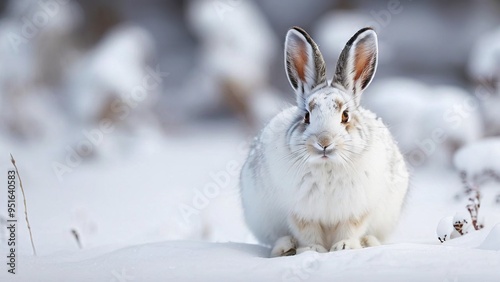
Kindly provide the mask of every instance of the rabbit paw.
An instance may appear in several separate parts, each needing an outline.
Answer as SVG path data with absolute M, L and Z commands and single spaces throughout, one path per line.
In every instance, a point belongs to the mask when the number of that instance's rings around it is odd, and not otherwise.
M 271 257 L 287 256 L 291 256 L 296 254 L 297 252 L 296 247 L 297 243 L 295 239 L 290 236 L 285 236 L 280 238 L 276 241 L 276 242 L 271 252 Z
M 314 245 L 307 246 L 305 247 L 301 247 L 297 249 L 297 254 L 299 254 L 308 251 L 314 251 L 320 253 L 326 253 L 327 251 L 323 246 L 316 244 Z
M 363 247 L 367 247 L 380 246 L 381 244 L 379 240 L 374 236 L 372 235 L 366 235 L 361 238 L 361 243 Z
M 363 248 L 359 239 L 344 239 L 346 240 L 342 240 L 336 243 L 331 247 L 330 251 L 348 250 L 351 249 L 358 249 Z

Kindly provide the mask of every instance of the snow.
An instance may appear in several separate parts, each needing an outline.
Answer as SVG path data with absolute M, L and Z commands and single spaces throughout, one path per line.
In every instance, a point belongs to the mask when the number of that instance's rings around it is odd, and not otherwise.
M 207 243 L 187 241 L 152 243 L 124 248 L 104 254 L 86 251 L 75 254 L 61 254 L 56 257 L 20 257 L 24 262 L 24 268 L 31 271 L 20 270 L 14 281 L 61 281 L 57 279 L 72 277 L 70 281 L 232 281 L 361 281 L 365 280 L 376 281 L 498 281 L 500 274 L 498 267 L 500 263 L 500 253 L 496 251 L 434 245 L 405 244 L 389 245 L 358 250 L 352 250 L 322 254 L 314 252 L 307 252 L 297 256 L 268 259 L 269 249 L 257 245 L 234 243 Z
M 439 221 L 438 226 L 436 232 L 437 237 L 440 242 L 443 242 L 459 237 L 460 235 L 455 229 L 453 226 L 454 221 L 454 217 L 450 216 L 446 217 L 445 217 Z
M 478 248 L 481 249 L 487 250 L 500 251 L 500 223 L 495 225 L 495 226 L 488 235 Z

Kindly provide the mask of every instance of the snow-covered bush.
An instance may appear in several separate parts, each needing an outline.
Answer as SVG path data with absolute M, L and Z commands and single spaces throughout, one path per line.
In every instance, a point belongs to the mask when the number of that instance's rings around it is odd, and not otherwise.
M 466 195 L 470 190 L 478 189 L 485 183 L 493 181 L 500 183 L 500 138 L 488 138 L 470 144 L 457 151 L 453 160 L 455 168 L 459 171 Z M 500 204 L 500 192 L 495 200 Z
M 393 78 L 376 82 L 365 94 L 364 102 L 367 107 L 381 117 L 396 138 L 410 165 L 414 167 L 424 164 L 428 160 L 446 165 L 450 163 L 454 152 L 462 146 L 475 140 L 482 136 L 482 127 L 481 118 L 475 103 L 475 98 L 462 89 L 452 86 L 430 86 L 412 79 L 404 78 Z
M 496 136 L 500 135 L 500 106 L 500 28 L 497 28 L 496 30 L 485 34 L 478 39 L 472 48 L 468 62 L 468 66 L 467 70 L 469 75 L 478 85 L 478 87 L 483 87 L 488 88 L 489 95 L 485 96 L 481 101 L 481 111 L 485 124 L 485 133 L 489 136 Z
M 0 118 L 2 122 L 0 126 L 0 134 L 9 137 L 15 137 L 19 140 L 31 141 L 35 140 L 39 144 L 53 144 L 65 136 L 60 132 L 68 127 L 68 121 L 61 110 L 58 94 L 52 87 L 59 82 L 65 66 L 69 61 L 68 56 L 76 53 L 70 37 L 81 20 L 75 1 L 67 1 L 63 3 L 51 2 L 52 8 L 58 11 L 49 17 L 38 1 L 25 0 L 21 1 L 10 1 L 5 4 L 5 9 L 0 20 Z M 38 23 L 42 17 L 46 20 Z
M 326 62 L 333 65 L 337 60 L 339 55 L 350 37 L 362 27 L 366 26 L 370 22 L 371 18 L 367 15 L 355 10 L 334 10 L 322 16 L 316 23 L 312 33 L 318 45 L 321 46 L 322 50 L 326 50 L 321 54 L 325 57 Z
M 471 232 L 475 230 L 481 230 L 484 226 L 484 217 L 479 217 L 480 201 L 480 193 L 478 190 L 472 189 L 468 192 L 469 198 L 469 202 L 466 207 L 467 211 L 460 211 L 456 213 L 453 217 L 449 216 L 442 219 L 438 224 L 436 232 L 438 237 L 438 240 L 442 243 L 449 239 L 453 239 L 462 236 Z
M 437 233 L 438 239 L 443 242 L 450 238 L 452 239 L 475 230 L 483 229 L 485 221 L 484 217 L 479 213 L 481 205 L 481 191 L 480 187 L 485 183 L 493 181 L 500 183 L 500 138 L 488 138 L 469 144 L 458 150 L 454 156 L 453 162 L 455 167 L 459 172 L 463 187 L 463 192 L 458 194 L 458 199 L 465 195 L 468 199 L 468 203 L 466 206 L 467 212 L 463 211 L 459 212 L 453 217 L 447 217 L 442 219 L 438 224 Z M 500 192 L 497 197 L 496 201 L 500 203 Z
M 278 40 L 259 8 L 252 1 L 230 1 L 226 2 L 208 1 L 191 1 L 188 6 L 186 19 L 192 31 L 200 42 L 199 55 L 196 68 L 186 79 L 185 87 L 181 89 L 182 95 L 175 103 L 181 103 L 183 108 L 189 108 L 191 112 L 224 111 L 221 107 L 230 109 L 251 125 L 261 127 L 260 123 L 266 121 L 276 114 L 278 93 L 269 87 L 270 70 L 275 57 L 280 55 L 282 37 Z
M 148 31 L 138 26 L 130 25 L 119 25 L 111 30 L 101 41 L 70 68 L 66 77 L 66 88 L 71 98 L 71 108 L 76 118 L 83 123 L 93 123 L 110 114 L 110 103 L 117 100 L 128 101 L 135 87 L 142 85 L 147 73 L 147 67 L 155 69 L 155 65 L 151 64 L 155 51 L 153 38 Z M 151 105 L 155 100 L 145 96 L 145 104 Z M 146 94 L 156 94 L 160 89 L 156 88 Z

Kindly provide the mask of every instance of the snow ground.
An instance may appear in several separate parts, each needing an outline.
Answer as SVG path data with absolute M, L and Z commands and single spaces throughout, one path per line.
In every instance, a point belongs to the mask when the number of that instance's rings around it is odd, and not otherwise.
M 384 281 L 500 281 L 500 227 L 491 230 L 500 220 L 500 205 L 494 203 L 494 196 L 500 187 L 494 183 L 484 187 L 481 213 L 486 219 L 486 229 L 440 244 L 437 239 L 436 228 L 440 219 L 465 209 L 466 198 L 456 200 L 455 196 L 462 188 L 457 172 L 449 168 L 433 167 L 416 168 L 412 175 L 411 192 L 399 226 L 386 246 L 323 254 L 308 252 L 297 256 L 271 259 L 267 258 L 270 249 L 258 245 L 244 225 L 236 186 L 238 176 L 227 169 L 228 164 L 242 165 L 248 138 L 234 125 L 213 126 L 209 125 L 184 129 L 182 133 L 166 138 L 149 129 L 137 134 L 141 146 L 129 150 L 119 135 L 106 136 L 105 142 L 97 150 L 96 157 L 77 167 L 59 182 L 51 167 L 52 161 L 64 161 L 64 155 L 54 157 L 53 150 L 43 144 L 27 149 L 26 145 L 3 142 L 3 148 L 10 148 L 17 161 L 27 194 L 30 219 L 39 257 L 32 256 L 27 230 L 22 220 L 18 232 L 18 273 L 14 276 L 0 270 L 0 281 L 355 281 L 363 280 Z M 216 182 L 212 175 L 228 175 L 230 179 L 207 195 L 205 188 Z M 78 231 L 83 247 L 81 251 L 71 233 L 72 228 Z M 194 207 L 197 212 L 188 216 L 180 211 L 187 206 Z M 5 193 L 0 193 L 0 215 L 4 215 Z M 0 236 L 0 250 L 3 258 L 7 250 Z M 112 147 L 117 154 L 113 157 L 100 152 L 110 152 Z M 3 171 L 8 169 L 7 163 L 2 161 Z
M 308 252 L 297 256 L 267 259 L 269 249 L 256 245 L 237 243 L 207 243 L 187 241 L 170 241 L 161 243 L 152 243 L 128 247 L 105 254 L 89 257 L 90 250 L 66 256 L 36 258 L 32 257 L 22 257 L 31 270 L 27 271 L 20 270 L 19 281 L 68 281 L 61 277 L 71 277 L 71 281 L 369 281 L 498 281 L 500 277 L 498 269 L 500 262 L 500 255 L 498 251 L 484 250 L 473 248 L 403 243 L 359 250 L 353 250 L 323 254 Z

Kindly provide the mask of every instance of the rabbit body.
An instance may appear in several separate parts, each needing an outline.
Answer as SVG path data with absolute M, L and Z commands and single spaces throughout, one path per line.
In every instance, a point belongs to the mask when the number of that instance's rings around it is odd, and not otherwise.
M 273 118 L 254 141 L 242 170 L 240 182 L 242 200 L 246 222 L 259 241 L 273 247 L 272 256 L 288 255 L 307 250 L 313 250 L 322 252 L 378 245 L 380 240 L 384 240 L 397 223 L 408 187 L 408 174 L 403 157 L 389 131 L 380 119 L 359 105 L 360 92 L 368 85 L 375 71 L 377 47 L 375 33 L 370 29 L 360 30 L 341 54 L 334 79 L 329 83 L 324 76 L 324 63 L 317 47 L 307 33 L 299 28 L 289 30 L 286 45 L 285 60 L 290 81 L 297 94 L 297 106 L 286 109 Z M 368 57 L 364 65 L 355 61 L 360 55 L 355 52 L 361 48 Z M 356 66 L 364 68 L 356 82 Z

